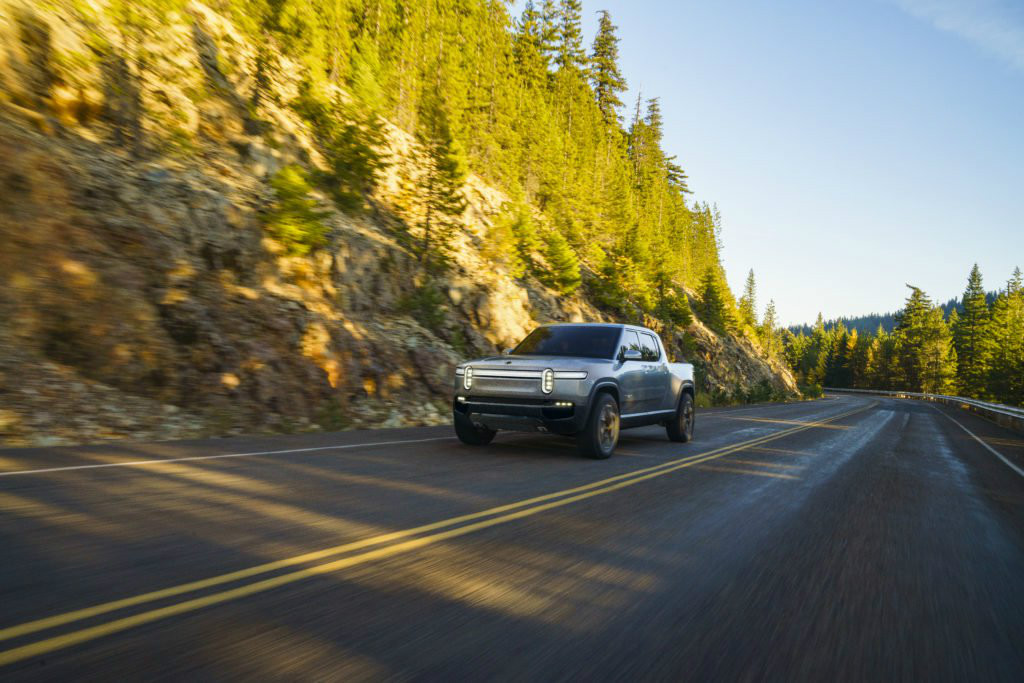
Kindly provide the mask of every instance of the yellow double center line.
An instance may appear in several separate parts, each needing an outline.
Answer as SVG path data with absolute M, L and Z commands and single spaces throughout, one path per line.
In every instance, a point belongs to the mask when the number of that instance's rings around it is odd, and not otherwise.
M 872 404 L 820 421 L 807 423 L 775 433 L 572 488 L 408 529 L 385 534 L 212 577 L 97 605 L 0 629 L 0 641 L 6 641 L 135 606 L 202 590 L 283 569 L 385 544 L 389 545 L 252 582 L 55 636 L 0 652 L 0 666 L 48 653 L 155 621 L 255 594 L 295 582 L 404 553 L 617 490 L 688 467 L 839 420 L 871 408 Z

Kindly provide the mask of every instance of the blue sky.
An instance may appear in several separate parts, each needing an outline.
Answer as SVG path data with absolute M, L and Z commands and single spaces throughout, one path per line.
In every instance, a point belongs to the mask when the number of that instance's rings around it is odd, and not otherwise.
M 819 310 L 827 317 L 893 310 L 901 307 L 907 282 L 920 286 L 940 301 L 960 294 L 972 263 L 978 261 L 990 290 L 1002 286 L 1016 264 L 1024 268 L 1024 0 L 784 0 L 670 1 L 584 0 L 587 43 L 592 39 L 599 9 L 608 9 L 619 29 L 622 70 L 630 85 L 629 102 L 640 88 L 645 97 L 659 96 L 666 121 L 666 149 L 683 163 L 697 198 L 718 204 L 724 219 L 724 258 L 731 285 L 737 294 L 749 267 L 755 268 L 761 307 L 773 297 L 783 324 L 812 321 Z

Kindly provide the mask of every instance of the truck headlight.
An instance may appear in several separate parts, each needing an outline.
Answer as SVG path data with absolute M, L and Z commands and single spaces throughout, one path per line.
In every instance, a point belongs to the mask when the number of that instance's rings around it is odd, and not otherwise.
M 463 383 L 466 390 L 470 390 L 472 388 L 473 378 L 473 368 L 470 366 L 465 367 Z
M 543 371 L 542 376 L 542 384 L 541 388 L 543 393 L 549 394 L 553 391 L 554 383 L 554 371 L 549 368 Z

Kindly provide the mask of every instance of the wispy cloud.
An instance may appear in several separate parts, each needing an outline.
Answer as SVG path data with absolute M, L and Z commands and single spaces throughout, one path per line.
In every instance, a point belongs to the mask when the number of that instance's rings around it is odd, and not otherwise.
M 956 34 L 1004 60 L 1019 69 L 1024 70 L 1024 3 L 1019 0 L 894 0 L 897 5 L 910 14 L 930 23 L 938 29 Z

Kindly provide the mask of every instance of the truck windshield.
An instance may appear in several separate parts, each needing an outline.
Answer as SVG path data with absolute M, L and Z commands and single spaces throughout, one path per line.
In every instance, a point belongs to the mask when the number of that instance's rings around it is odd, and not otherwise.
M 536 328 L 511 352 L 515 355 L 541 355 L 609 359 L 613 358 L 621 329 L 616 327 L 594 326 L 554 326 Z

